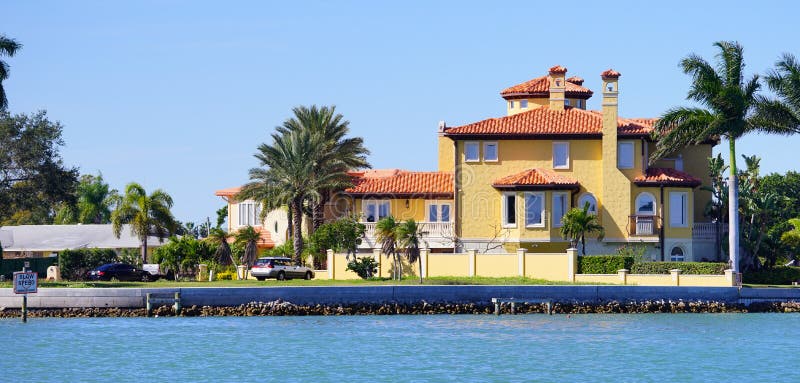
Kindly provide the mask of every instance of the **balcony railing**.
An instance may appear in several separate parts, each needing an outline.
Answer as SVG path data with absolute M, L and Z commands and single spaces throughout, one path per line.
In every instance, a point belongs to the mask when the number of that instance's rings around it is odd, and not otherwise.
M 452 222 L 418 222 L 419 232 L 423 238 L 450 238 L 454 235 Z M 360 222 L 366 226 L 365 237 L 371 239 L 376 237 L 376 222 Z
M 661 219 L 659 216 L 651 215 L 629 215 L 628 230 L 629 236 L 658 236 L 661 229 Z
M 703 222 L 701 223 L 694 223 L 693 226 L 692 235 L 693 239 L 710 240 L 715 240 L 717 236 L 718 224 L 714 223 Z M 724 235 L 728 230 L 728 224 L 719 225 L 719 227 Z

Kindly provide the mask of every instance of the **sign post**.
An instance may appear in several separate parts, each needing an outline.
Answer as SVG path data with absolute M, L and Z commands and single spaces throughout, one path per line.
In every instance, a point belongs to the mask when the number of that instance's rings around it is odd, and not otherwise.
M 13 278 L 14 294 L 23 294 L 22 313 L 22 321 L 27 323 L 27 294 L 32 293 L 37 293 L 38 289 L 38 273 L 27 271 L 27 264 L 21 272 L 13 272 Z

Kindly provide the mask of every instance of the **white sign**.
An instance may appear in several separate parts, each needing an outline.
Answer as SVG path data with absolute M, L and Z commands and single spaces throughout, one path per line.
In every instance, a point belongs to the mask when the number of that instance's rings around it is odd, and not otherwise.
M 20 294 L 37 293 L 38 287 L 38 273 L 34 272 L 13 272 L 13 278 L 14 294 Z

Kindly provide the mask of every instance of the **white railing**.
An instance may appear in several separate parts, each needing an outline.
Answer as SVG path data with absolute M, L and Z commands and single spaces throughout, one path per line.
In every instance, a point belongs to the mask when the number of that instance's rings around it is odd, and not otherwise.
M 715 239 L 717 234 L 717 224 L 715 223 L 702 222 L 702 223 L 693 223 L 692 237 L 695 239 Z M 723 233 L 727 232 L 728 228 L 728 224 L 722 224 L 721 227 Z
M 453 236 L 453 222 L 418 222 L 419 230 L 423 238 L 449 238 Z M 376 222 L 360 222 L 366 226 L 365 237 L 372 239 L 376 237 Z

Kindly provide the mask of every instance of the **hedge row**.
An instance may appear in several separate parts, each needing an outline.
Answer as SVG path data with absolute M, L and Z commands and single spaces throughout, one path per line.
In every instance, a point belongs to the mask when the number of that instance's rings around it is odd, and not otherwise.
M 630 269 L 634 263 L 634 258 L 631 256 L 607 255 L 601 256 L 584 256 L 578 257 L 578 274 L 616 274 L 619 269 Z
M 46 272 L 48 267 L 56 263 L 57 259 L 54 257 L 47 257 L 45 258 L 26 258 L 4 259 L 0 259 L 0 275 L 4 275 L 8 279 L 13 278 L 13 273 L 22 270 L 25 261 L 29 262 L 29 270 L 34 271 L 38 273 L 38 277 L 42 279 L 46 277 Z
M 722 275 L 727 267 L 727 263 L 695 262 L 634 262 L 633 256 L 607 255 L 600 255 L 596 256 L 583 256 L 578 258 L 578 274 L 615 274 L 621 269 L 625 269 L 629 270 L 631 274 L 669 274 L 671 269 L 678 269 L 682 270 L 682 274 L 690 274 L 694 275 L 703 274 Z
M 794 282 L 800 281 L 800 267 L 782 266 L 777 266 L 770 269 L 765 269 L 753 272 L 749 272 L 743 273 L 743 282 L 750 284 L 763 284 L 784 285 L 788 285 Z
M 669 274 L 671 269 L 680 269 L 682 274 L 701 275 L 720 275 L 724 274 L 724 270 L 728 268 L 727 263 L 721 262 L 635 262 L 630 270 L 630 274 Z

